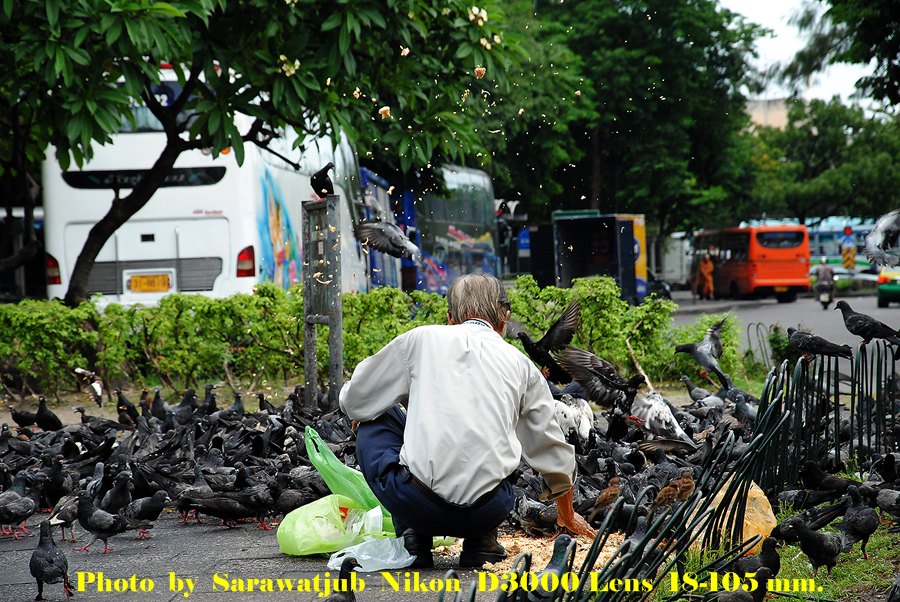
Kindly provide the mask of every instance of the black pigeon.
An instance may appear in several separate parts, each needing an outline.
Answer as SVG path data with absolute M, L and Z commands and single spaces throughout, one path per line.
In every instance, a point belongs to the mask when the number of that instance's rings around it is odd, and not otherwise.
M 572 537 L 564 533 L 556 537 L 550 561 L 538 576 L 537 582 L 538 586 L 528 593 L 527 598 L 528 602 L 536 602 L 558 598 L 559 591 L 545 589 L 543 584 L 558 584 L 568 566 L 570 555 L 574 554 L 574 546 L 570 547 L 573 542 Z M 555 574 L 555 578 L 550 576 Z
M 387 222 L 375 220 L 363 220 L 354 227 L 354 233 L 357 239 L 361 244 L 394 257 L 411 259 L 415 261 L 420 255 L 420 250 L 397 225 Z
M 832 533 L 819 533 L 811 529 L 799 518 L 795 516 L 783 522 L 782 531 L 789 537 L 795 537 L 799 540 L 801 549 L 807 556 L 813 568 L 813 574 L 816 578 L 819 566 L 826 566 L 829 576 L 831 570 L 836 564 L 843 547 L 842 539 L 839 535 Z
M 150 413 L 159 420 L 164 422 L 166 418 L 166 406 L 161 397 L 160 388 L 156 386 L 155 390 L 155 394 L 150 406 Z
M 133 403 L 128 400 L 120 389 L 115 389 L 118 401 L 117 408 L 120 418 L 120 422 L 123 422 L 121 417 L 124 412 L 131 420 L 131 424 L 137 424 L 139 413 Z
M 886 602 L 900 602 L 900 574 L 899 572 L 891 587 L 887 593 L 887 597 Z
M 40 537 L 39 544 L 32 554 L 29 564 L 30 573 L 36 580 L 38 592 L 34 600 L 43 600 L 43 587 L 44 583 L 56 584 L 62 581 L 66 598 L 72 597 L 73 593 L 69 583 L 68 574 L 68 563 L 66 557 L 53 540 L 49 522 L 45 520 L 40 525 Z
M 99 508 L 111 513 L 117 513 L 128 505 L 132 500 L 132 492 L 134 488 L 131 472 L 123 471 L 116 475 L 113 487 L 103 496 Z
M 327 172 L 334 167 L 333 163 L 329 162 L 323 167 L 312 175 L 310 179 L 310 183 L 314 193 L 321 198 L 328 196 L 334 195 L 334 189 L 332 181 Z
M 26 428 L 35 424 L 36 418 L 36 414 L 25 410 L 17 410 L 11 406 L 9 408 L 12 420 L 19 426 L 23 428 Z
M 767 537 L 763 541 L 761 550 L 759 554 L 747 557 L 741 557 L 733 561 L 728 570 L 737 574 L 742 577 L 748 573 L 756 573 L 760 568 L 765 567 L 769 569 L 774 577 L 780 572 L 780 557 L 776 549 L 778 542 L 774 537 Z
M 847 329 L 850 333 L 863 338 L 863 344 L 867 344 L 873 339 L 884 339 L 895 345 L 900 345 L 900 336 L 898 336 L 898 331 L 875 319 L 870 316 L 863 314 L 854 311 L 845 300 L 839 300 L 836 304 L 835 309 L 840 309 L 842 313 L 844 322 Z
M 877 529 L 879 521 L 876 511 L 865 503 L 860 495 L 857 487 L 851 485 L 847 491 L 852 500 L 852 504 L 845 513 L 843 521 L 835 526 L 844 534 L 844 543 L 843 552 L 849 552 L 858 540 L 862 542 L 861 550 L 864 559 L 868 559 L 866 548 L 869 538 Z
M 865 255 L 876 269 L 879 265 L 894 266 L 899 262 L 896 255 L 885 253 L 890 249 L 897 247 L 900 234 L 900 209 L 895 209 L 880 217 L 872 230 L 865 237 Z
M 530 358 L 539 366 L 547 370 L 549 380 L 556 383 L 569 383 L 572 379 L 572 375 L 561 367 L 550 353 L 560 351 L 571 342 L 580 321 L 579 313 L 580 309 L 577 301 L 572 301 L 566 309 L 539 340 L 535 341 L 523 330 L 514 334 L 522 343 L 524 349 Z
M 56 431 L 62 429 L 63 426 L 61 421 L 47 406 L 45 397 L 42 394 L 39 398 L 39 407 L 36 413 L 36 423 L 43 431 Z
M 98 539 L 103 540 L 105 547 L 101 553 L 105 554 L 109 552 L 108 538 L 131 529 L 150 527 L 150 523 L 133 521 L 120 514 L 112 514 L 95 507 L 90 496 L 85 490 L 79 493 L 78 504 L 78 518 L 80 526 L 93 535 L 92 540 L 86 545 L 81 548 L 76 548 L 76 551 L 86 551 Z
M 842 494 L 846 493 L 848 488 L 852 485 L 858 486 L 860 483 L 851 479 L 828 474 L 823 471 L 812 461 L 806 461 L 800 471 L 800 474 L 803 485 L 808 488 L 820 491 L 833 491 Z
M 335 591 L 326 598 L 324 602 L 356 602 L 356 598 L 355 593 L 351 587 L 351 574 L 356 567 L 360 566 L 355 558 L 351 557 L 347 557 L 342 562 L 339 573 L 339 582 L 343 591 Z
M 852 359 L 852 350 L 850 346 L 846 345 L 840 345 L 830 342 L 823 338 L 812 333 L 800 331 L 791 327 L 787 329 L 790 345 L 799 351 L 804 354 L 831 356 L 834 357 L 843 357 L 847 359 Z
M 574 378 L 587 392 L 591 401 L 609 408 L 619 402 L 624 407 L 629 406 L 635 398 L 639 386 L 644 382 L 644 378 L 639 375 L 627 380 L 622 378 L 611 363 L 587 351 L 573 347 L 568 347 L 556 356 L 560 366 Z

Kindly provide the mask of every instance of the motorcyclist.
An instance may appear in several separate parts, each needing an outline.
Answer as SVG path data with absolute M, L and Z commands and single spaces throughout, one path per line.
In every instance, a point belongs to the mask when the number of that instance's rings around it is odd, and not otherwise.
M 816 267 L 815 272 L 816 279 L 815 290 L 821 302 L 821 295 L 827 293 L 828 297 L 827 303 L 830 303 L 834 293 L 835 286 L 833 269 L 828 265 L 826 257 L 822 256 L 820 259 L 820 264 Z M 823 306 L 827 307 L 826 301 L 822 301 Z

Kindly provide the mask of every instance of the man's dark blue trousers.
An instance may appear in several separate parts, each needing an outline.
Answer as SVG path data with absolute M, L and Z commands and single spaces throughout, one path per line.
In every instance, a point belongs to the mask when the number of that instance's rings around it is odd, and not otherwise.
M 403 443 L 406 415 L 399 407 L 394 407 L 376 419 L 359 424 L 357 435 L 357 458 L 362 472 L 377 498 L 391 514 L 396 533 L 399 537 L 408 527 L 423 535 L 444 535 L 464 538 L 482 535 L 495 528 L 508 516 L 516 501 L 509 479 L 502 480 L 498 488 L 471 504 L 461 505 L 445 501 L 412 476 L 408 469 L 400 463 L 399 456 Z

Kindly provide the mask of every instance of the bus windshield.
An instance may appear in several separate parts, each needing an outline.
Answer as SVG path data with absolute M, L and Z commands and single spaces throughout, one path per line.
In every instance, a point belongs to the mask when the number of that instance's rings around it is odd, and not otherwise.
M 794 248 L 800 246 L 804 240 L 804 232 L 797 230 L 792 231 L 765 231 L 756 233 L 756 239 L 759 244 L 767 248 L 774 248 L 779 249 Z

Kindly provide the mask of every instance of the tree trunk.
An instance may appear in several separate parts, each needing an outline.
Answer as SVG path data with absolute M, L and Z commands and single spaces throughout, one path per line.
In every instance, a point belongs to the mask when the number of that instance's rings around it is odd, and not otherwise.
M 590 158 L 591 164 L 591 208 L 599 210 L 601 205 L 600 201 L 602 177 L 602 150 L 600 138 L 601 131 L 599 126 L 595 126 L 592 130 L 591 135 L 591 154 Z
M 65 304 L 74 307 L 87 298 L 87 283 L 96 258 L 103 247 L 113 234 L 149 201 L 161 185 L 177 159 L 187 147 L 176 137 L 170 137 L 166 146 L 154 164 L 145 176 L 126 198 L 115 198 L 107 214 L 92 227 L 85 243 L 76 261 L 65 297 Z

